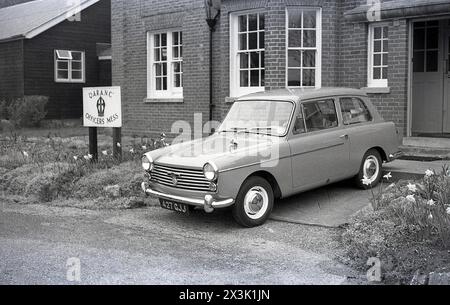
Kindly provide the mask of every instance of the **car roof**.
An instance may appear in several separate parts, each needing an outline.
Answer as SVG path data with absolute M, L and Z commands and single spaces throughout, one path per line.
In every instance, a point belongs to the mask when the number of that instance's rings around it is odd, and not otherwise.
M 266 91 L 255 93 L 240 97 L 237 101 L 254 100 L 271 100 L 278 101 L 295 100 L 299 101 L 312 99 L 326 97 L 347 95 L 352 96 L 367 96 L 365 92 L 361 90 L 357 89 L 347 88 L 331 88 L 305 89 L 281 89 Z

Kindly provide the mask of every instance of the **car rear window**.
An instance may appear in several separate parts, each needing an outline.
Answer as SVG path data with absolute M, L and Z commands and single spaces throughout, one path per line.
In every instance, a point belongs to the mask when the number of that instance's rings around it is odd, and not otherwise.
M 363 123 L 372 121 L 372 116 L 369 111 L 365 103 L 361 99 L 353 97 L 346 97 L 340 99 L 340 103 L 343 120 L 344 125 L 350 125 Z

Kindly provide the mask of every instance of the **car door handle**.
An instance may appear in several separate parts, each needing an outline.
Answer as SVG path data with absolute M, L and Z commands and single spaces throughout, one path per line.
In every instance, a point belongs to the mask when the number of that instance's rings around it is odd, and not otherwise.
M 343 139 L 348 140 L 349 136 L 346 134 L 341 136 L 340 135 L 340 139 Z

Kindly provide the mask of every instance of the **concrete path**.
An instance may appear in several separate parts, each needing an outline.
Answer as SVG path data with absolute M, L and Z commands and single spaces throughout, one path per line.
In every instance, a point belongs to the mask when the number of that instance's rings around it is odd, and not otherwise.
M 356 188 L 351 181 L 347 181 L 318 189 L 276 202 L 274 210 L 271 219 L 299 224 L 314 225 L 328 227 L 339 227 L 349 222 L 352 216 L 359 211 L 364 208 L 370 207 L 370 193 Z
M 450 161 L 435 161 L 427 162 L 415 161 L 399 160 L 384 165 L 385 172 L 392 172 L 393 178 L 395 180 L 401 180 L 420 179 L 424 176 L 426 171 L 429 169 L 436 171 L 438 173 L 442 172 L 444 166 L 450 166 Z
M 88 211 L 66 208 L 53 208 L 36 205 L 25 206 L 4 204 L 0 203 L 0 284 L 196 284 L 206 285 L 223 284 L 347 284 L 347 276 L 358 279 L 361 275 L 335 261 L 334 256 L 341 254 L 339 239 L 342 230 L 303 226 L 280 222 L 270 221 L 264 226 L 252 229 L 244 229 L 236 225 L 228 211 L 221 211 L 211 214 L 197 211 L 188 217 L 156 207 L 123 211 Z M 69 258 L 78 258 L 81 263 L 81 282 L 70 282 L 67 278 L 67 262 Z

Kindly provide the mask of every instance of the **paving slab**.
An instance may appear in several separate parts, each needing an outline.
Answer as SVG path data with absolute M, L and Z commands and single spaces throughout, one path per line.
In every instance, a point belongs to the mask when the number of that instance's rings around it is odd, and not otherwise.
M 394 180 L 411 180 L 409 179 L 415 180 L 420 179 L 424 176 L 426 171 L 430 169 L 440 173 L 444 166 L 450 166 L 450 161 L 435 161 L 427 162 L 419 161 L 397 160 L 390 163 L 384 165 L 384 172 L 391 172 Z
M 271 219 L 285 222 L 326 227 L 340 227 L 348 223 L 353 215 L 364 208 L 370 208 L 370 192 L 357 189 L 351 181 L 347 181 L 321 188 L 294 196 L 286 199 L 277 201 L 272 214 Z

